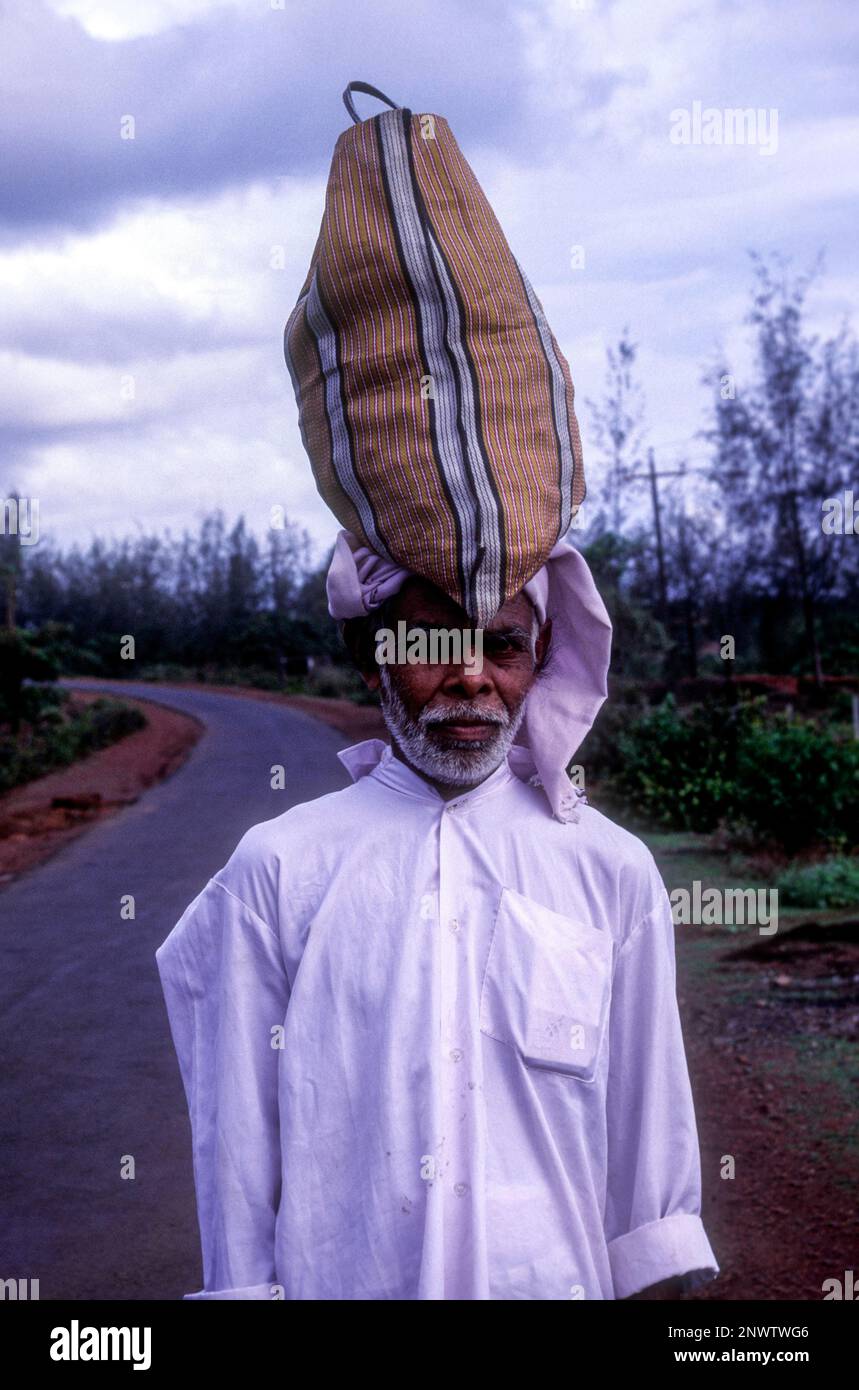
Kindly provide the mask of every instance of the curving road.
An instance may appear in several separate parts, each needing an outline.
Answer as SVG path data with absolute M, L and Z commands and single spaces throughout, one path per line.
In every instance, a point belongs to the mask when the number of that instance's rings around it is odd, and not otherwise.
M 350 781 L 335 755 L 350 739 L 285 705 L 232 696 L 144 684 L 85 682 L 87 686 L 166 704 L 203 721 L 206 730 L 179 771 L 0 893 L 0 1115 L 0 1279 L 38 1279 L 40 1299 L 175 1299 L 202 1286 L 187 1109 L 153 953 L 194 896 L 226 861 L 246 828 Z M 286 791 L 270 790 L 270 767 L 279 762 L 286 768 Z M 135 898 L 136 920 L 122 920 L 119 902 L 128 893 Z M 121 1177 L 125 1155 L 134 1158 L 135 1178 Z

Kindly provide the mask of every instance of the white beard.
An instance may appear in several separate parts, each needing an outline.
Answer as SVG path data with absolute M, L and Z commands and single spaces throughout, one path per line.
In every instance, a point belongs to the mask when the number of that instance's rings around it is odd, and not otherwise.
M 416 721 L 409 715 L 386 666 L 379 666 L 382 712 L 388 729 L 411 764 L 433 780 L 455 786 L 473 786 L 485 780 L 506 758 L 524 717 L 526 696 L 512 716 L 495 711 L 486 712 L 472 702 L 464 701 L 446 706 L 443 711 L 422 710 Z M 469 741 L 460 741 L 456 746 L 445 748 L 438 745 L 426 730 L 441 719 L 473 718 L 477 715 L 498 725 L 497 731 L 477 748 Z

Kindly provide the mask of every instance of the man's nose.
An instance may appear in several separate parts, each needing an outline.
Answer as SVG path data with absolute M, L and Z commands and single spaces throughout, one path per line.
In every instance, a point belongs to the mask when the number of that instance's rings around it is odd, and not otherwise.
M 461 663 L 450 667 L 442 685 L 444 693 L 471 699 L 492 692 L 494 688 L 485 665 L 479 670 L 475 664 Z

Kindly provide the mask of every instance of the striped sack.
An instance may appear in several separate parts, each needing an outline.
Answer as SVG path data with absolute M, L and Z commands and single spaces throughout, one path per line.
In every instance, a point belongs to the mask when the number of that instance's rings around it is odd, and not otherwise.
M 529 279 L 513 254 L 481 188 L 443 116 L 411 113 L 363 82 L 348 86 L 343 97 L 355 123 L 335 143 L 322 221 L 306 279 L 285 328 L 284 351 L 298 406 L 300 431 L 320 493 L 342 525 L 379 554 L 431 581 L 465 609 L 473 621 L 486 624 L 544 563 L 557 540 L 565 535 L 586 493 L 572 377 Z M 350 99 L 356 89 L 379 97 L 392 108 L 361 122 Z

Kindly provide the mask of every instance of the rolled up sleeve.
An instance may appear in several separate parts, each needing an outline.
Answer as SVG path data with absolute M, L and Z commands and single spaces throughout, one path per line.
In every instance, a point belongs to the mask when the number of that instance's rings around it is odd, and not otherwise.
M 616 1300 L 623 1299 L 665 1279 L 679 1278 L 681 1292 L 690 1292 L 715 1277 L 720 1270 L 701 1220 L 701 1176 L 698 1134 L 676 996 L 674 932 L 670 903 L 660 880 L 657 906 L 638 924 L 618 952 L 613 977 L 607 1110 L 608 1169 L 606 1195 L 605 1234 Z
M 233 1288 L 213 1290 L 204 1290 L 183 1295 L 185 1301 L 214 1300 L 272 1300 L 276 1287 L 273 1281 L 257 1285 L 240 1288 Z
M 276 932 L 249 907 L 214 878 L 190 905 L 158 951 L 156 957 L 190 1117 L 204 1288 L 183 1296 L 188 1299 L 274 1299 L 282 1295 L 275 1270 L 275 1227 L 281 1192 L 281 1158 L 279 1124 L 277 1027 L 283 1025 L 289 998 L 289 985 Z

